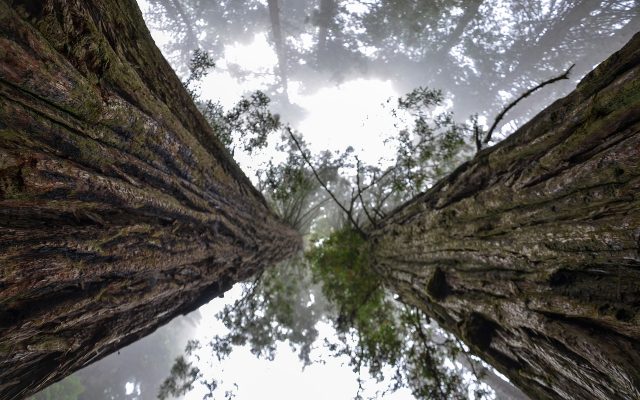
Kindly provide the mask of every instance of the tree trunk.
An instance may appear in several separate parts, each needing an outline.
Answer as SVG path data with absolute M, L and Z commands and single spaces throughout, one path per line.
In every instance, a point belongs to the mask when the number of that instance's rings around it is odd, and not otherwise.
M 416 305 L 446 329 L 465 341 L 470 348 L 534 399 L 640 399 L 640 152 L 640 34 L 588 75 L 569 96 L 553 104 L 501 144 L 483 151 L 433 188 L 397 209 L 372 236 L 375 266 L 404 301 Z
M 284 42 L 283 37 L 280 20 L 280 11 L 278 3 L 278 0 L 268 0 L 268 5 L 273 41 L 278 61 L 278 73 L 283 91 L 283 96 L 289 104 L 288 93 L 287 62 L 285 40 Z
M 134 0 L 59 0 L 35 1 L 0 0 L 0 399 L 21 399 L 147 334 L 179 314 L 187 313 L 228 289 L 234 283 L 298 251 L 301 243 L 298 235 L 274 218 L 260 195 L 222 147 L 151 38 Z

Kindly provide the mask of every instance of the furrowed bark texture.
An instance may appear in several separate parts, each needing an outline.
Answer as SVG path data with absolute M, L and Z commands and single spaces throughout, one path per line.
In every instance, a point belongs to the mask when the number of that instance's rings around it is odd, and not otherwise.
M 76 0 L 16 1 L 0 0 L 0 399 L 20 399 L 156 329 L 176 315 L 189 312 L 255 272 L 296 252 L 301 245 L 298 235 L 273 218 L 262 199 L 217 140 L 154 43 L 134 0 Z
M 585 77 L 573 93 L 551 105 L 501 144 L 484 151 L 422 195 L 397 209 L 371 237 L 377 268 L 403 300 L 419 307 L 442 326 L 464 340 L 471 349 L 499 370 L 534 399 L 640 399 L 640 181 L 640 33 L 623 48 Z

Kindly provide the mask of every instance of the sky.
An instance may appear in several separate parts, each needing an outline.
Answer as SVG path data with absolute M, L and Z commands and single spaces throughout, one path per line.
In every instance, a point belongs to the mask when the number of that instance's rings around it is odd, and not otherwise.
M 396 98 L 400 95 L 389 80 L 359 78 L 339 83 L 329 82 L 319 90 L 309 93 L 303 89 L 302 81 L 289 81 L 288 94 L 290 102 L 304 109 L 305 117 L 293 127 L 303 133 L 312 153 L 318 153 L 324 150 L 343 151 L 350 146 L 354 147 L 365 163 L 375 164 L 381 158 L 388 158 L 392 156 L 389 147 L 384 145 L 384 139 L 397 129 L 393 128 L 395 120 L 388 109 L 387 100 Z M 200 86 L 202 98 L 220 102 L 227 109 L 231 108 L 242 96 L 264 88 L 273 80 L 273 75 L 268 72 L 273 70 L 277 63 L 277 56 L 267 41 L 267 33 L 261 32 L 255 34 L 253 42 L 246 44 L 237 43 L 226 46 L 224 54 L 219 60 L 215 69 L 203 79 Z M 272 147 L 257 163 L 255 155 L 249 156 L 240 152 L 234 155 L 236 159 L 249 177 L 253 177 L 253 167 L 273 156 L 277 156 Z M 265 74 L 240 82 L 227 72 L 229 64 L 240 65 L 243 69 Z M 152 30 L 152 34 L 159 45 L 167 40 L 162 31 Z
M 323 358 L 325 364 L 313 364 L 303 369 L 296 353 L 292 351 L 286 343 L 280 343 L 277 349 L 276 358 L 272 361 L 257 358 L 246 348 L 236 348 L 228 359 L 219 364 L 211 365 L 205 373 L 223 382 L 218 391 L 222 394 L 225 390 L 232 389 L 236 392 L 236 400 L 307 399 L 312 400 L 352 400 L 358 390 L 357 376 L 347 364 L 348 360 L 344 357 L 340 358 L 331 358 L 324 352 L 320 343 L 312 354 L 312 358 Z M 242 289 L 237 284 L 221 299 L 215 299 L 200 309 L 202 321 L 195 335 L 202 341 L 214 334 L 223 334 L 226 330 L 222 323 L 213 317 L 224 305 L 238 299 Z M 409 400 L 414 399 L 406 388 L 384 396 L 386 400 Z M 374 395 L 376 390 L 384 390 L 386 386 L 368 382 L 364 395 Z M 202 388 L 197 388 L 185 397 L 186 400 L 200 400 L 206 391 Z M 320 338 L 333 335 L 333 329 L 324 323 L 319 328 Z M 200 357 L 212 359 L 205 348 Z M 238 384 L 235 389 L 233 383 Z

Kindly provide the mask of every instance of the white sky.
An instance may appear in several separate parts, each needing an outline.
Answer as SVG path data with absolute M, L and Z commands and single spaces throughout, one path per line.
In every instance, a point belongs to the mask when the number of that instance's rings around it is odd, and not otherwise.
M 284 400 L 288 399 L 323 400 L 352 400 L 357 392 L 357 376 L 351 369 L 346 358 L 333 358 L 323 352 L 320 342 L 312 355 L 312 359 L 320 357 L 327 362 L 323 365 L 317 364 L 309 366 L 302 370 L 302 363 L 286 343 L 278 345 L 275 361 L 259 360 L 246 348 L 235 348 L 230 357 L 221 363 L 210 366 L 206 373 L 217 380 L 225 382 L 216 390 L 221 398 L 225 390 L 234 389 L 237 396 L 235 400 Z M 208 304 L 200 308 L 202 319 L 197 335 L 203 344 L 209 336 L 226 333 L 226 328 L 213 317 L 224 305 L 239 297 L 242 291 L 237 284 L 221 299 L 215 299 Z M 401 390 L 393 394 L 386 395 L 384 399 L 395 400 L 409 400 L 414 399 L 408 390 Z M 376 390 L 385 390 L 385 385 L 376 385 L 374 381 L 367 383 L 364 394 L 374 395 Z M 201 400 L 205 392 L 203 388 L 199 388 L 186 395 L 185 400 Z M 320 338 L 333 334 L 333 329 L 326 325 L 319 326 Z M 207 348 L 203 347 L 202 358 L 207 357 Z M 239 386 L 236 390 L 233 386 L 234 382 Z
M 385 147 L 383 142 L 384 136 L 395 131 L 393 118 L 388 110 L 383 109 L 382 104 L 390 97 L 395 98 L 399 95 L 394 90 L 390 81 L 385 81 L 369 79 L 356 79 L 338 85 L 325 87 L 310 95 L 301 94 L 295 91 L 297 85 L 291 84 L 290 93 L 290 100 L 307 110 L 309 114 L 297 127 L 311 144 L 311 151 L 318 152 L 326 149 L 342 151 L 349 146 L 353 146 L 365 163 L 374 164 L 380 156 L 391 157 L 389 146 Z
M 381 157 L 391 157 L 390 148 L 383 143 L 384 136 L 396 130 L 393 126 L 394 121 L 389 110 L 382 109 L 387 99 L 398 97 L 398 93 L 393 89 L 391 81 L 385 81 L 373 79 L 356 79 L 338 84 L 328 81 L 326 86 L 312 94 L 304 93 L 301 82 L 289 81 L 288 95 L 291 102 L 303 108 L 307 113 L 306 118 L 294 127 L 303 134 L 312 152 L 317 153 L 324 150 L 343 151 L 350 145 L 357 151 L 363 162 L 373 164 Z M 277 56 L 267 41 L 265 33 L 256 34 L 253 42 L 247 45 L 237 44 L 225 47 L 225 54 L 217 63 L 217 67 L 203 79 L 201 86 L 201 96 L 206 99 L 217 100 L 226 108 L 232 107 L 242 96 L 265 87 L 275 79 L 272 72 L 277 62 Z M 240 65 L 244 68 L 260 74 L 240 83 L 227 72 L 227 67 L 232 64 Z M 252 174 L 251 168 L 256 161 L 256 156 L 245 157 L 241 154 L 236 154 L 236 159 L 251 178 Z M 164 39 L 156 39 L 157 44 Z M 266 157 L 274 155 L 267 152 Z
M 300 92 L 301 85 L 297 82 L 289 82 L 289 97 L 291 102 L 300 106 L 308 112 L 306 118 L 295 128 L 302 132 L 312 151 L 317 152 L 325 149 L 342 151 L 348 146 L 354 147 L 364 162 L 374 163 L 382 156 L 389 156 L 389 149 L 383 145 L 383 135 L 394 131 L 392 118 L 389 111 L 382 108 L 382 104 L 389 98 L 398 97 L 389 81 L 359 79 L 344 82 L 338 86 L 328 81 L 327 86 L 312 94 L 304 94 Z M 348 365 L 347 358 L 333 358 L 323 353 L 322 344 L 318 343 L 317 349 L 311 358 L 322 358 L 327 363 L 308 366 L 302 371 L 302 364 L 286 343 L 279 345 L 275 361 L 260 360 L 250 353 L 248 348 L 236 348 L 228 359 L 219 365 L 209 367 L 206 373 L 224 384 L 215 392 L 222 398 L 225 390 L 233 388 L 233 383 L 238 384 L 235 400 L 295 400 L 353 400 L 358 388 L 357 376 Z M 251 44 L 227 46 L 215 69 L 201 83 L 201 96 L 206 99 L 218 100 L 226 108 L 233 106 L 242 95 L 265 87 L 274 77 L 272 72 L 277 60 L 276 54 L 267 41 L 265 34 L 258 34 Z M 227 329 L 214 318 L 215 313 L 240 295 L 240 289 L 237 284 L 223 299 L 215 299 L 200 309 L 203 318 L 196 337 L 203 343 L 214 334 L 223 334 Z M 226 71 L 232 63 L 263 75 L 239 83 Z M 389 383 L 378 384 L 369 380 L 362 395 L 374 395 L 377 390 L 383 391 Z M 408 400 L 414 397 L 405 389 L 384 396 L 390 400 Z M 170 39 L 162 33 L 149 28 L 159 48 Z M 197 388 L 186 396 L 186 400 L 201 400 L 204 388 Z M 329 325 L 320 328 L 320 338 L 336 334 Z M 255 158 L 235 157 L 245 170 Z M 148 7 L 146 0 L 137 0 L 144 12 Z

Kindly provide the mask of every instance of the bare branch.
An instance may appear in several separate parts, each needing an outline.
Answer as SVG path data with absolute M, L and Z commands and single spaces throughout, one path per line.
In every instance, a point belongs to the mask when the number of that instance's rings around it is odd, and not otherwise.
M 504 117 L 509 110 L 522 100 L 535 92 L 543 87 L 561 80 L 569 79 L 569 74 L 576 64 L 572 64 L 565 72 L 557 76 L 547 80 L 541 83 L 530 89 L 524 93 L 502 110 L 495 119 L 492 125 L 488 131 L 481 144 L 487 144 L 491 139 L 492 135 L 498 124 Z M 478 146 L 478 142 L 476 138 L 476 145 Z M 478 151 L 482 148 L 478 147 Z
M 287 126 L 285 129 L 296 146 L 300 152 L 302 157 L 305 162 L 310 168 L 316 179 L 321 186 L 329 195 L 340 209 L 344 212 L 356 231 L 364 238 L 368 238 L 366 234 L 354 219 L 351 211 L 346 209 L 333 193 L 322 180 L 319 175 L 317 171 L 311 162 L 308 156 L 304 150 L 291 130 L 291 128 Z

